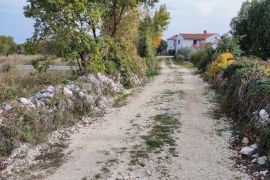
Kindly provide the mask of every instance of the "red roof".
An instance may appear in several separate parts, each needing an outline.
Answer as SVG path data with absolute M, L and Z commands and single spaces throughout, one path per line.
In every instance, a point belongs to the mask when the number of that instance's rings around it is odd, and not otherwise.
M 197 34 L 190 34 L 180 33 L 182 34 L 178 34 L 180 35 L 185 39 L 195 40 L 200 39 L 200 40 L 204 40 L 216 34 L 217 33 L 213 33 Z M 167 39 L 170 40 L 176 40 L 177 35 L 175 35 L 169 38 Z
M 216 34 L 214 33 L 207 33 L 205 34 L 179 34 L 185 39 L 199 39 L 203 40 L 208 38 Z
M 170 40 L 176 40 L 177 35 L 175 35 L 169 38 L 167 39 Z

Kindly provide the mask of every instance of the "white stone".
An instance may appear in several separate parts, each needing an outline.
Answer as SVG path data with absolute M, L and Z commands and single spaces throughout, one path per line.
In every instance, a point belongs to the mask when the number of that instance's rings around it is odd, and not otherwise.
M 257 163 L 257 158 L 255 158 L 250 162 L 254 163 Z
M 257 153 L 251 156 L 253 158 L 258 158 L 259 156 L 259 154 Z
M 9 104 L 5 103 L 4 102 L 3 109 L 3 110 L 8 111 L 12 110 L 13 107 Z
M 266 176 L 267 173 L 268 175 L 269 170 L 264 170 L 266 171 L 260 171 L 260 174 L 264 176 Z
M 261 109 L 263 110 L 260 110 L 259 115 L 262 120 L 267 120 L 265 119 L 269 118 L 269 114 L 267 113 L 265 109 Z
M 36 103 L 37 107 L 41 107 L 45 106 L 45 103 L 43 101 L 37 100 L 36 99 Z
M 250 156 L 254 154 L 255 153 L 255 149 L 254 149 L 250 147 L 243 147 L 240 152 L 240 154 Z
M 0 117 L 0 127 L 4 126 L 3 125 L 3 118 Z
M 251 145 L 248 147 L 255 149 L 255 150 L 258 149 L 258 143 L 257 145 L 256 143 Z
M 66 87 L 64 87 L 63 90 L 64 95 L 70 97 L 74 96 L 73 95 L 73 92 L 69 89 Z
M 49 91 L 42 91 L 37 93 L 36 94 L 35 98 L 39 100 L 42 99 L 52 99 L 54 95 L 55 94 Z
M 253 176 L 259 176 L 261 174 L 259 172 L 255 172 L 254 171 Z
M 25 98 L 19 98 L 19 102 L 23 105 L 27 105 L 31 104 L 31 101 Z
M 257 162 L 259 165 L 265 165 L 268 158 L 266 157 L 268 156 L 261 156 L 263 157 L 258 157 Z
M 54 86 L 49 86 L 48 88 L 47 86 L 47 91 L 51 93 L 54 93 L 56 89 L 55 88 Z

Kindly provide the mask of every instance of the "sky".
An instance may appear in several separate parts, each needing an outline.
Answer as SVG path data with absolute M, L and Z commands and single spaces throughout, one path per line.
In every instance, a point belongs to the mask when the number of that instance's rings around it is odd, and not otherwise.
M 231 19 L 237 15 L 240 9 L 242 4 L 245 0 L 160 0 L 160 4 L 165 4 L 170 12 L 171 16 L 170 24 L 168 28 L 164 33 L 164 38 L 166 39 L 174 35 L 181 33 L 201 33 L 205 30 L 210 33 L 217 33 L 221 35 L 230 31 L 230 23 Z
M 169 37 L 179 33 L 201 33 L 205 30 L 212 33 L 217 33 L 222 35 L 230 30 L 230 20 L 236 15 L 240 8 L 242 3 L 245 0 L 160 0 L 160 4 L 166 4 L 168 9 L 171 14 L 171 22 L 168 28 L 164 33 L 164 38 L 166 39 Z M 34 20 L 24 17 L 23 11 L 23 7 L 26 3 L 26 0 L 0 0 L 0 34 L 12 36 L 17 43 L 22 43 L 28 38 L 32 36 Z

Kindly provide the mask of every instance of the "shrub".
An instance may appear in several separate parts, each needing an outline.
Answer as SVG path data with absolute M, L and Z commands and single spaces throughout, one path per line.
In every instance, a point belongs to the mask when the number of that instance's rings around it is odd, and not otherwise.
M 207 77 L 211 79 L 213 79 L 215 76 L 216 75 L 222 70 L 226 68 L 231 64 L 233 63 L 233 55 L 230 53 L 222 53 L 224 54 L 220 54 L 216 60 L 209 66 L 206 72 Z
M 73 125 L 80 120 L 80 118 L 93 112 L 93 104 L 84 97 L 80 96 L 78 92 L 74 91 L 74 97 L 72 101 L 62 93 L 56 94 L 50 102 L 46 102 L 48 106 L 45 108 L 34 108 L 24 107 L 19 105 L 17 101 L 12 101 L 12 110 L 4 113 L 2 118 L 4 126 L 0 127 L 0 155 L 6 156 L 10 154 L 13 149 L 14 149 L 18 142 L 25 142 L 29 143 L 36 144 L 43 142 L 47 139 L 48 135 L 49 134 L 61 127 L 67 127 Z
M 5 73 L 10 72 L 13 68 L 14 70 L 14 65 L 11 65 L 10 63 L 6 63 L 2 65 L 1 70 L 1 71 Z
M 16 90 L 12 89 L 14 88 L 2 87 L 0 85 L 0 103 L 6 101 L 4 100 L 8 100 L 15 97 L 16 95 Z
M 185 60 L 185 59 L 184 55 L 178 54 L 176 54 L 175 58 L 175 62 L 178 64 L 182 64 Z
M 238 44 L 237 40 L 235 38 L 228 36 L 230 35 L 225 34 L 222 36 L 222 40 L 219 43 L 216 49 L 216 53 L 218 54 L 225 53 L 229 52 L 233 54 L 234 58 L 237 59 L 241 57 L 242 52 L 239 45 Z
M 46 57 L 42 57 L 42 58 L 35 59 L 31 61 L 31 64 L 36 71 L 40 73 L 43 72 L 45 72 L 49 69 L 50 61 L 53 60 Z
M 253 59 L 243 58 L 242 60 L 236 61 L 223 70 L 220 78 L 216 78 L 215 84 L 219 93 L 223 96 L 221 103 L 223 110 L 227 113 L 233 118 L 237 125 L 238 130 L 245 136 L 249 137 L 252 141 L 258 141 L 260 147 L 259 151 L 262 153 L 266 153 L 270 156 L 270 144 L 269 137 L 270 139 L 269 123 L 262 124 L 257 112 L 264 108 L 268 112 L 270 112 L 270 68 L 268 64 L 260 60 L 252 58 Z
M 148 67 L 148 71 L 147 69 L 145 76 L 146 74 L 146 77 L 150 78 L 156 76 L 160 74 L 160 64 L 159 66 L 160 62 L 157 59 L 153 58 L 147 58 L 146 61 Z
M 191 48 L 187 47 L 184 47 L 180 49 L 176 52 L 176 56 L 179 55 L 183 55 L 184 56 L 184 60 L 190 60 L 191 57 L 194 52 L 195 51 Z
M 208 65 L 211 64 L 213 56 L 215 51 L 214 50 L 211 46 L 207 46 L 206 48 L 199 50 L 193 54 L 192 54 L 191 58 L 191 62 L 196 66 L 197 66 L 200 71 L 202 72 L 206 71 Z

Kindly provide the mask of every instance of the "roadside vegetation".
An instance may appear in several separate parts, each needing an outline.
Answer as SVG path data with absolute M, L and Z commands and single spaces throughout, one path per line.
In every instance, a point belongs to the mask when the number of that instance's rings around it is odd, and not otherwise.
M 270 155 L 270 131 L 269 127 L 270 121 L 269 117 L 270 109 L 270 66 L 268 61 L 265 60 L 269 58 L 269 52 L 267 43 L 270 39 L 269 34 L 265 32 L 269 25 L 260 23 L 262 19 L 269 16 L 268 9 L 270 1 L 248 1 L 244 2 L 238 16 L 233 19 L 231 25 L 233 30 L 232 32 L 233 36 L 225 35 L 216 49 L 209 47 L 196 51 L 191 57 L 191 61 L 199 70 L 203 74 L 204 78 L 210 82 L 220 95 L 220 99 L 221 107 L 234 121 L 236 132 L 242 140 L 246 136 L 251 142 L 259 144 L 259 151 L 260 155 Z
M 119 84 L 113 84 L 112 79 L 120 83 L 125 88 L 131 88 L 146 77 L 150 78 L 159 74 L 159 64 L 154 55 L 162 53 L 166 48 L 166 43 L 161 39 L 162 33 L 167 27 L 169 23 L 169 13 L 165 5 L 153 10 L 158 0 L 122 1 L 87 1 L 83 0 L 73 1 L 59 1 L 27 0 L 27 4 L 24 8 L 24 15 L 35 20 L 35 34 L 23 44 L 18 45 L 13 41 L 12 37 L 0 36 L 0 114 L 1 125 L 0 136 L 0 153 L 2 157 L 10 155 L 13 149 L 19 146 L 21 142 L 25 143 L 36 144 L 44 142 L 52 132 L 60 128 L 73 125 L 84 116 L 93 116 L 95 106 L 100 106 L 103 96 L 117 96 L 114 106 L 121 106 L 128 95 L 117 91 Z M 49 65 L 72 65 L 78 67 L 77 71 L 60 72 L 48 71 Z M 17 67 L 23 64 L 32 65 L 35 71 L 23 71 Z M 39 94 L 44 92 L 51 96 L 42 99 L 40 104 Z

